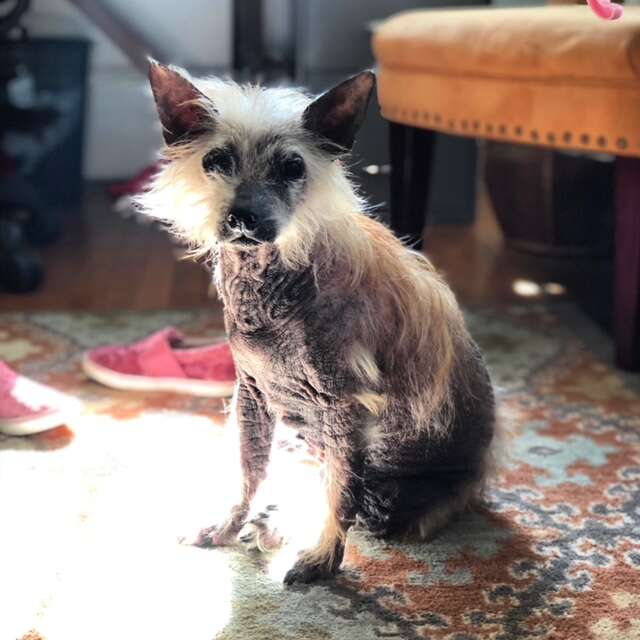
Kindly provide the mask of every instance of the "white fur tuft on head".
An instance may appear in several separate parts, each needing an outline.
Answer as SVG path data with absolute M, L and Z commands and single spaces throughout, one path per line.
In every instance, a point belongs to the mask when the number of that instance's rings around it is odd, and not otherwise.
M 192 79 L 183 70 L 151 63 L 150 78 L 167 144 L 162 153 L 165 162 L 148 190 L 137 198 L 138 209 L 144 213 L 167 223 L 175 233 L 198 253 L 205 254 L 215 249 L 221 217 L 231 205 L 236 184 L 206 175 L 202 168 L 202 159 L 209 150 L 232 139 L 250 152 L 251 144 L 267 136 L 279 137 L 284 145 L 304 157 L 307 173 L 305 189 L 290 220 L 275 239 L 284 263 L 292 267 L 308 265 L 313 248 L 318 244 L 332 244 L 336 252 L 350 254 L 358 241 L 353 218 L 364 210 L 364 203 L 354 189 L 338 156 L 350 142 L 362 118 L 374 81 L 373 73 L 365 72 L 340 85 L 314 102 L 302 91 L 289 88 L 265 88 L 216 78 Z M 327 139 L 327 111 L 332 91 L 337 93 L 340 108 L 346 113 L 354 109 L 351 127 L 341 127 L 334 141 Z M 349 82 L 359 87 L 358 102 L 345 89 Z M 318 131 L 311 131 L 306 120 L 312 120 Z M 196 135 L 189 135 L 189 122 L 196 128 Z

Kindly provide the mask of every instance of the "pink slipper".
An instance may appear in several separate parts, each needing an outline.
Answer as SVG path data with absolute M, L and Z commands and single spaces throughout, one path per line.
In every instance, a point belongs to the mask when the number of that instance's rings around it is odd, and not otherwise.
M 177 329 L 170 327 L 157 332 L 138 342 L 127 345 L 103 346 L 85 353 L 82 362 L 85 373 L 92 379 L 109 387 L 128 390 L 176 392 L 200 396 L 219 397 L 232 395 L 235 384 L 235 368 L 228 342 L 211 343 L 208 339 L 206 346 L 195 346 L 203 342 L 185 338 Z
M 30 435 L 58 427 L 63 425 L 81 411 L 81 403 L 73 398 L 18 374 L 8 367 L 4 362 L 0 360 L 0 433 L 7 435 Z

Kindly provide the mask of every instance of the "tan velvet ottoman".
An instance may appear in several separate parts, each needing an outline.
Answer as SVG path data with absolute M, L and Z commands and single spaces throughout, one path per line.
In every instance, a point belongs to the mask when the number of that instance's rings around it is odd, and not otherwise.
M 378 93 L 383 115 L 390 121 L 391 183 L 391 227 L 399 234 L 420 238 L 423 229 L 434 131 L 501 141 L 616 155 L 617 175 L 615 309 L 616 360 L 621 367 L 640 370 L 640 138 L 640 7 L 626 6 L 623 19 L 609 23 L 598 19 L 584 5 L 513 9 L 491 9 L 418 10 L 399 14 L 382 23 L 374 34 L 373 46 L 378 65 Z

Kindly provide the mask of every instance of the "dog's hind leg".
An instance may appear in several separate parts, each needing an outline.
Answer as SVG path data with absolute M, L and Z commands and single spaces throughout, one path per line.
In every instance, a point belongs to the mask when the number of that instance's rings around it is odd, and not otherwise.
M 194 543 L 197 546 L 207 547 L 227 545 L 233 543 L 244 524 L 249 513 L 251 502 L 260 484 L 265 477 L 270 454 L 275 422 L 266 405 L 263 395 L 256 386 L 253 379 L 241 373 L 234 400 L 235 411 L 240 435 L 240 453 L 243 482 L 240 502 L 232 508 L 230 515 L 224 523 L 205 528 L 198 535 Z
M 470 484 L 462 486 L 456 494 L 449 496 L 438 504 L 415 517 L 415 519 L 409 526 L 406 533 L 407 538 L 423 540 L 427 541 L 432 539 L 452 520 L 457 516 L 461 514 L 471 505 L 478 492 L 476 484 Z
M 464 512 L 477 495 L 482 484 L 482 479 L 472 473 L 459 477 L 454 473 L 445 477 L 421 476 L 387 477 L 366 478 L 363 495 L 362 508 L 358 516 L 358 522 L 378 537 L 396 537 L 427 540 L 433 537 L 457 515 Z

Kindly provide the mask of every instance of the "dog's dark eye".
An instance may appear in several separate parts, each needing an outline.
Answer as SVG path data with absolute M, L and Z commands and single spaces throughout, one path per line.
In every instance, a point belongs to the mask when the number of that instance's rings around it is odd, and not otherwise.
M 279 166 L 279 172 L 281 180 L 288 182 L 293 182 L 303 178 L 306 170 L 304 160 L 298 155 L 297 155 L 284 159 Z
M 230 149 L 226 148 L 220 149 L 213 149 L 205 155 L 202 161 L 203 170 L 207 173 L 221 173 L 225 175 L 230 175 L 234 169 L 234 158 Z

